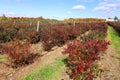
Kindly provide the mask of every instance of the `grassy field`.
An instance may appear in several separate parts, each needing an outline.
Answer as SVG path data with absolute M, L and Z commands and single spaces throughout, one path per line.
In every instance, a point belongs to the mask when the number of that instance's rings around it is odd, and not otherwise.
M 0 55 L 0 61 L 8 60 L 6 59 L 9 58 L 5 55 Z
M 118 36 L 118 35 L 113 28 L 109 26 L 108 30 L 109 29 L 110 36 L 111 34 L 112 44 L 115 48 L 118 54 L 120 55 L 120 36 Z
M 19 80 L 40 80 L 38 79 L 43 80 L 56 80 L 60 79 L 62 75 L 61 72 L 62 70 L 63 72 L 64 66 L 64 59 L 66 58 L 57 58 L 55 61 L 54 65 L 52 65 L 44 66 L 38 69 L 33 70 L 33 71 L 24 77 Z

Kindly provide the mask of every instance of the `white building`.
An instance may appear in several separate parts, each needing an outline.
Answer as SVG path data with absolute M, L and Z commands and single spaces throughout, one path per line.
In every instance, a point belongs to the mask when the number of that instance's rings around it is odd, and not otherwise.
M 106 21 L 115 21 L 115 20 L 111 18 L 107 18 L 109 19 L 106 19 Z

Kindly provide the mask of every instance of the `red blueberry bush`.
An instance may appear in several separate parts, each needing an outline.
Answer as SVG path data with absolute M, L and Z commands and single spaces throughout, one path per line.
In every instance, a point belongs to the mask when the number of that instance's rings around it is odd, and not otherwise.
M 80 80 L 81 78 L 87 80 L 93 80 L 95 73 L 95 71 L 93 67 L 95 62 L 95 61 L 100 59 L 99 55 L 100 53 L 105 51 L 107 49 L 109 42 L 108 42 L 104 40 L 89 40 L 85 42 L 85 43 L 78 40 L 75 40 L 67 44 L 67 47 L 63 53 L 64 54 L 69 54 L 67 65 L 69 69 L 68 72 L 68 73 L 71 77 L 72 78 L 74 79 L 79 78 L 76 80 Z
M 34 54 L 30 53 L 29 49 L 31 45 L 30 44 L 29 42 L 25 42 L 16 40 L 16 41 L 8 43 L 8 45 L 6 44 L 4 48 L 5 48 L 5 53 L 8 55 L 10 63 L 12 67 L 17 67 L 25 65 L 32 63 L 33 63 L 33 59 L 35 58 L 36 54 Z
M 100 34 L 98 35 L 103 37 L 106 36 L 107 28 L 106 23 L 102 22 L 95 22 L 93 23 L 76 23 L 76 24 L 74 27 L 73 24 L 69 24 L 71 23 L 64 25 L 66 24 L 60 25 L 55 25 L 52 27 L 47 27 L 44 31 L 43 37 L 41 37 L 42 42 L 44 46 L 45 50 L 50 50 L 52 47 L 58 45 L 56 46 L 60 46 L 64 44 L 68 41 L 70 40 L 74 40 L 74 39 L 82 34 L 83 34 L 88 31 L 90 30 L 92 31 L 96 31 L 96 33 Z
M 113 27 L 120 37 L 120 22 L 107 22 L 108 24 L 109 25 Z
M 28 42 L 33 43 L 31 44 L 35 43 L 34 44 L 40 41 L 40 36 L 38 32 L 34 31 L 35 32 L 30 32 L 27 37 Z

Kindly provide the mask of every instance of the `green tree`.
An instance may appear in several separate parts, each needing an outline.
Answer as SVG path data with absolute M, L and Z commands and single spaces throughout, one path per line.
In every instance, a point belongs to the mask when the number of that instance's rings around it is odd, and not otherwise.
M 7 18 L 4 13 L 1 18 L 1 21 L 6 21 Z
M 114 18 L 115 21 L 119 21 L 118 17 L 116 15 Z

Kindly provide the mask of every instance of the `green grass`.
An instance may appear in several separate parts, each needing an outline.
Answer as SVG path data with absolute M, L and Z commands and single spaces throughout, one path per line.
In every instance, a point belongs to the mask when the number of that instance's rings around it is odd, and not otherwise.
M 55 64 L 54 65 L 50 65 L 50 63 L 48 66 L 44 66 L 41 68 L 33 70 L 33 71 L 24 77 L 19 80 L 59 80 L 62 74 L 60 72 L 63 70 L 64 66 L 64 62 L 62 61 L 66 58 L 58 58 L 55 60 Z
M 115 48 L 117 52 L 117 54 L 118 52 L 120 56 L 120 36 L 118 36 L 118 35 L 113 28 L 109 26 L 108 30 L 109 28 L 109 33 L 111 36 L 112 44 Z
M 8 59 L 9 58 L 5 55 L 0 55 L 0 61 L 4 61 Z

